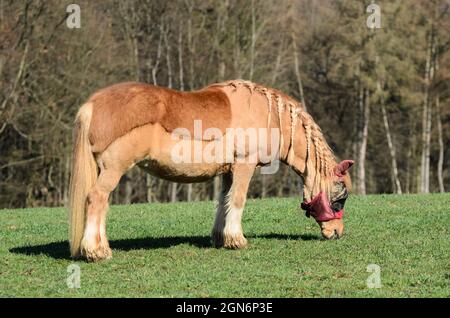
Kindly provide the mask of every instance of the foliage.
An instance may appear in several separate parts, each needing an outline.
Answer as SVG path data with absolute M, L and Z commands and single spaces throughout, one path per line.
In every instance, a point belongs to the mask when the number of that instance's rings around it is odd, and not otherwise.
M 382 28 L 374 30 L 366 28 L 366 1 L 257 1 L 225 1 L 203 0 L 168 1 L 158 0 L 134 1 L 77 1 L 81 9 L 81 29 L 69 29 L 66 25 L 66 3 L 55 0 L 0 1 L 0 207 L 60 206 L 67 202 L 68 181 L 70 174 L 73 118 L 78 108 L 94 91 L 112 83 L 135 80 L 186 90 L 194 90 L 214 82 L 238 78 L 244 78 L 280 89 L 300 100 L 299 78 L 302 82 L 306 106 L 323 130 L 327 139 L 339 158 L 357 158 L 361 127 L 360 88 L 366 90 L 371 114 L 368 130 L 364 180 L 355 179 L 356 183 L 365 183 L 368 193 L 395 192 L 392 164 L 387 149 L 388 145 L 380 108 L 381 99 L 385 104 L 398 167 L 398 178 L 404 192 L 419 192 L 420 160 L 422 148 L 422 112 L 425 88 L 424 76 L 430 32 L 434 30 L 436 42 L 435 57 L 438 65 L 428 93 L 432 118 L 430 161 L 430 191 L 438 191 L 438 165 L 443 164 L 443 183 L 448 190 L 450 181 L 449 158 L 450 123 L 449 90 L 450 85 L 449 22 L 449 2 L 444 0 L 422 1 L 377 1 L 381 8 Z M 113 203 L 180 200 L 204 200 L 216 197 L 218 189 L 211 183 L 177 187 L 175 195 L 171 195 L 169 182 L 146 177 L 140 170 L 132 170 L 122 180 L 113 197 Z M 290 196 L 298 194 L 300 180 L 284 166 L 278 174 L 265 177 L 255 176 L 249 197 Z M 442 143 L 438 143 L 437 117 L 439 113 L 442 124 Z M 438 159 L 440 150 L 444 153 L 442 164 Z M 439 97 L 441 107 L 436 106 Z

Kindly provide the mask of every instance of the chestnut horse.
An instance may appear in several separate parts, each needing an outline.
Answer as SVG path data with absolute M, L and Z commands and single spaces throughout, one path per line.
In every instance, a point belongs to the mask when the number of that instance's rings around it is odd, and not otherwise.
M 197 91 L 183 92 L 141 83 L 120 83 L 100 90 L 93 94 L 79 110 L 75 120 L 73 162 L 70 189 L 70 249 L 72 257 L 95 261 L 108 258 L 112 255 L 106 235 L 106 219 L 109 195 L 117 185 L 122 175 L 136 165 L 152 175 L 176 182 L 200 182 L 222 175 L 222 186 L 212 233 L 213 246 L 236 249 L 245 247 L 247 243 L 242 230 L 241 221 L 249 184 L 256 168 L 266 166 L 277 160 L 291 167 L 303 180 L 304 201 L 302 205 L 308 215 L 315 218 L 325 238 L 340 238 L 343 233 L 342 211 L 350 181 L 346 171 L 354 162 L 347 160 L 338 164 L 319 127 L 299 102 L 277 90 L 243 80 L 234 80 L 229 82 L 214 84 Z M 232 139 L 227 145 L 231 159 L 186 161 L 174 160 L 174 149 L 182 144 L 196 153 L 227 137 L 232 129 L 247 129 L 251 128 L 266 129 L 277 131 L 278 137 L 275 147 L 268 142 L 258 143 L 256 151 L 247 146 L 234 148 L 237 139 Z M 201 134 L 196 133 L 195 121 L 201 121 Z M 260 150 L 271 155 L 270 159 L 263 159 Z M 207 134 L 208 129 L 214 129 L 214 134 Z M 216 151 L 216 158 L 225 155 Z

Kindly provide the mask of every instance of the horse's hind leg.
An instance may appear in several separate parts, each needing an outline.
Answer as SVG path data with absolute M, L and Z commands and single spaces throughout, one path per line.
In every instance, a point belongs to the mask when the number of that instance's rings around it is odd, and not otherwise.
M 214 226 L 212 232 L 212 242 L 215 247 L 223 247 L 223 231 L 225 227 L 225 220 L 227 209 L 227 196 L 231 188 L 232 182 L 232 175 L 233 174 L 229 173 L 222 176 L 222 186 L 221 191 L 219 197 Z
M 121 172 L 112 170 L 102 170 L 96 183 L 89 193 L 87 199 L 85 229 L 83 239 L 81 243 L 81 255 L 89 261 L 96 261 L 110 258 L 112 255 L 106 235 L 106 216 L 108 208 L 108 201 L 109 195 L 118 183 L 122 174 Z
M 228 175 L 224 175 L 222 183 L 222 189 L 219 200 L 219 205 L 217 211 L 216 218 L 212 234 L 212 238 L 214 246 L 235 249 L 243 248 L 248 244 L 243 234 L 241 222 L 249 184 L 255 169 L 254 165 L 239 164 L 234 166 L 232 176 Z

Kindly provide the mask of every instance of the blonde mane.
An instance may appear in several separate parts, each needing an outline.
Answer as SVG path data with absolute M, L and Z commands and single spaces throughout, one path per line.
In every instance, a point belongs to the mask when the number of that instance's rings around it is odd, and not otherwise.
M 330 198 L 333 184 L 334 171 L 336 160 L 333 152 L 326 141 L 320 128 L 307 111 L 303 107 L 301 103 L 286 95 L 274 89 L 263 86 L 249 81 L 241 80 L 233 80 L 214 85 L 231 86 L 235 88 L 244 87 L 250 91 L 249 104 L 252 95 L 255 91 L 265 96 L 267 100 L 267 126 L 269 127 L 275 101 L 276 109 L 280 131 L 282 131 L 282 113 L 289 110 L 290 118 L 290 145 L 287 156 L 287 163 L 291 165 L 294 154 L 294 147 L 293 149 L 295 131 L 299 119 L 305 131 L 307 152 L 304 177 L 304 195 L 306 200 L 310 200 L 314 196 L 321 191 L 324 191 Z M 280 157 L 284 144 L 284 139 L 283 134 L 280 134 Z

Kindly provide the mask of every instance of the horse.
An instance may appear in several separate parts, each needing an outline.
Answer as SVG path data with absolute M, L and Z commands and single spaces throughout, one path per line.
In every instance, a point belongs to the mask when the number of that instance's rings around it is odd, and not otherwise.
M 93 261 L 111 258 L 112 254 L 106 234 L 106 219 L 109 196 L 126 172 L 136 166 L 155 176 L 171 181 L 185 183 L 202 182 L 217 176 L 221 176 L 221 187 L 214 224 L 211 235 L 213 246 L 240 250 L 248 245 L 243 233 L 241 222 L 249 184 L 256 168 L 266 168 L 275 162 L 281 162 L 291 167 L 303 180 L 303 202 L 300 206 L 306 211 L 306 215 L 314 218 L 320 226 L 322 236 L 327 239 L 337 239 L 343 235 L 344 226 L 342 217 L 345 200 L 351 187 L 351 180 L 347 171 L 354 162 L 350 160 L 337 162 L 318 125 L 298 101 L 278 90 L 245 80 L 232 80 L 225 82 L 212 84 L 196 91 L 185 92 L 138 82 L 119 83 L 96 91 L 79 109 L 74 124 L 74 141 L 69 206 L 69 231 L 70 253 L 72 257 Z M 256 135 L 249 133 L 238 139 L 236 131 L 248 132 L 252 129 L 258 129 L 261 141 L 254 146 L 246 143 Z M 206 160 L 197 154 L 210 148 L 214 160 Z M 218 151 L 217 144 L 225 144 L 226 150 Z M 198 160 L 188 160 L 196 156 Z

